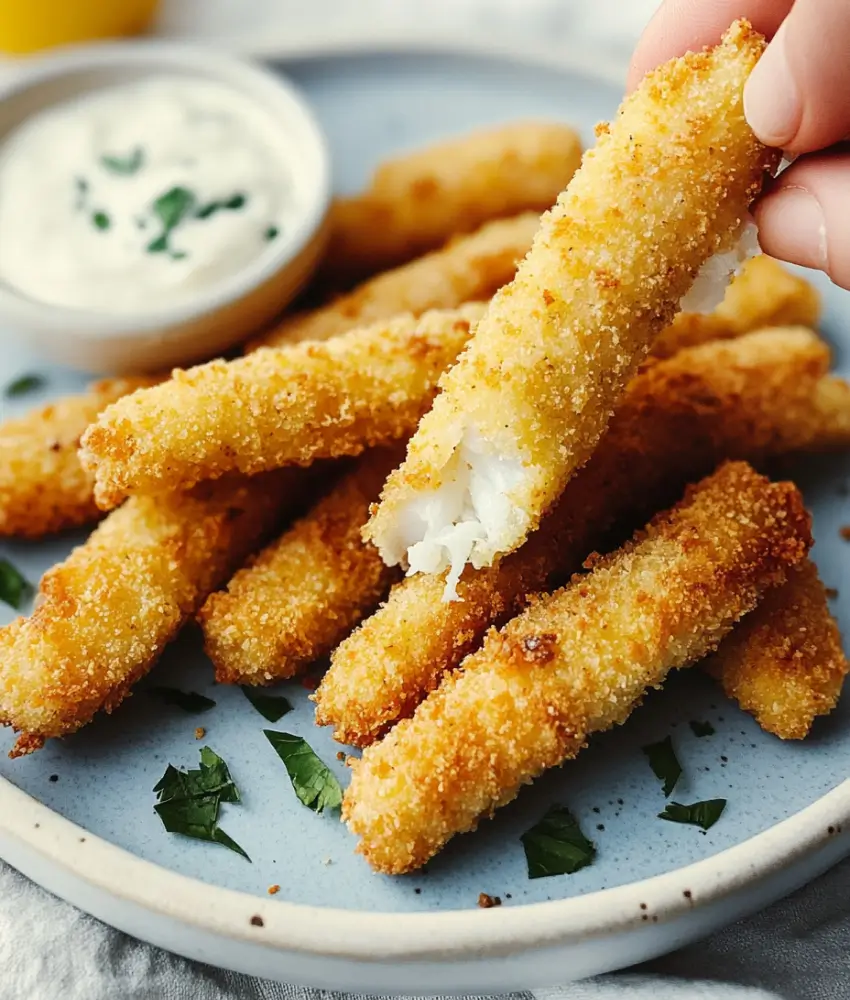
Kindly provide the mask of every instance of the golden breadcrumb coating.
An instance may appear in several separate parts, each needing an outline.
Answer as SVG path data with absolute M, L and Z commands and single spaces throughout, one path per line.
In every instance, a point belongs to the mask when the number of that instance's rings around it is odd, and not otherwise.
M 185 371 L 177 370 L 170 381 L 126 397 L 107 409 L 83 437 L 81 455 L 84 464 L 95 471 L 95 495 L 98 503 L 109 508 L 129 494 L 145 494 L 180 489 L 235 471 L 250 475 L 292 463 L 309 464 L 313 459 L 358 454 L 367 448 L 409 436 L 433 399 L 439 377 L 460 353 L 484 307 L 473 303 L 456 310 L 434 311 L 418 318 L 407 315 L 350 332 L 324 343 L 308 342 L 277 349 L 266 349 L 229 362 L 218 360 Z
M 252 480 L 226 480 L 200 486 L 190 493 L 153 498 L 134 498 L 108 516 L 84 543 L 63 562 L 47 572 L 40 583 L 40 603 L 30 618 L 20 618 L 0 631 L 0 724 L 11 725 L 22 734 L 12 756 L 36 750 L 45 740 L 72 732 L 89 722 L 98 710 L 112 711 L 129 692 L 130 686 L 148 671 L 184 623 L 214 588 L 220 585 L 273 530 L 298 487 L 289 469 Z
M 714 656 L 707 661 L 708 670 L 719 679 L 726 694 L 755 717 L 761 727 L 783 739 L 802 739 L 807 736 L 816 717 L 829 714 L 837 705 L 843 682 L 849 668 L 842 647 L 838 626 L 829 609 L 826 592 L 814 564 L 808 560 L 791 572 L 785 585 L 768 593 L 756 609 L 722 642 Z
M 802 278 L 790 272 L 778 262 L 765 255 L 760 255 L 744 263 L 740 273 L 730 283 L 722 303 L 711 314 L 679 313 L 652 345 L 651 353 L 656 356 L 667 357 L 686 347 L 690 347 L 713 340 L 733 338 L 763 327 L 799 325 L 816 329 L 821 318 L 821 299 L 816 289 Z
M 436 249 L 453 236 L 469 233 L 491 220 L 529 211 L 541 212 L 551 207 L 580 164 L 582 149 L 578 134 L 567 125 L 552 122 L 522 121 L 457 136 L 387 160 L 377 168 L 366 191 L 352 197 L 336 199 L 331 208 L 329 247 L 319 275 L 339 283 L 366 278 Z
M 398 875 L 423 865 L 455 834 L 474 829 L 480 820 L 515 798 L 523 784 L 578 754 L 591 734 L 624 723 L 649 689 L 660 686 L 671 669 L 689 664 L 714 648 L 740 617 L 754 607 L 765 590 L 784 581 L 788 568 L 802 561 L 811 543 L 808 516 L 794 484 L 769 482 L 743 463 L 729 463 L 696 487 L 670 512 L 657 516 L 644 533 L 557 593 L 541 599 L 499 632 L 490 631 L 484 645 L 381 742 L 365 750 L 343 801 L 343 818 L 361 841 L 358 848 L 376 871 Z
M 81 435 L 106 406 L 135 389 L 154 384 L 154 378 L 120 378 L 101 381 L 91 386 L 86 393 L 62 398 L 20 417 L 0 423 L 0 535 L 33 539 L 98 520 L 102 515 L 93 498 L 93 478 L 80 464 L 77 452 Z
M 821 447 L 822 417 L 815 403 L 816 389 L 829 363 L 829 348 L 810 331 L 793 329 L 757 332 L 735 340 L 686 349 L 671 359 L 650 363 L 632 382 L 589 464 L 576 475 L 539 529 L 521 549 L 493 567 L 465 573 L 458 586 L 459 602 L 442 602 L 443 576 L 416 574 L 394 587 L 386 603 L 334 651 L 330 667 L 315 695 L 318 723 L 335 727 L 335 737 L 344 743 L 363 746 L 373 742 L 400 718 L 409 716 L 444 674 L 479 644 L 487 627 L 520 610 L 527 595 L 563 582 L 594 549 L 603 550 L 621 542 L 633 529 L 678 497 L 686 483 L 707 473 L 726 457 L 756 459 L 797 449 Z M 835 443 L 827 430 L 827 445 Z M 850 397 L 844 411 L 850 416 Z
M 407 564 L 407 550 L 428 537 L 410 514 L 432 491 L 451 484 L 458 457 L 471 435 L 489 461 L 519 465 L 522 473 L 508 491 L 504 515 L 475 542 L 468 561 L 479 567 L 518 547 L 562 491 L 570 475 L 590 457 L 627 382 L 657 336 L 670 321 L 703 264 L 737 237 L 748 207 L 777 155 L 761 146 L 746 121 L 743 106 L 743 86 L 764 48 L 764 39 L 741 20 L 731 27 L 718 47 L 671 61 L 652 72 L 623 104 L 614 122 L 599 129 L 598 141 L 551 212 L 544 215 L 530 251 L 513 281 L 495 295 L 463 355 L 441 381 L 441 392 L 412 439 L 404 465 L 392 475 L 366 533 L 388 562 Z
M 287 317 L 274 329 L 248 344 L 247 351 L 306 340 L 325 340 L 353 329 L 404 313 L 418 316 L 430 310 L 455 308 L 469 301 L 486 301 L 498 289 L 513 278 L 518 263 L 527 252 L 539 223 L 538 214 L 529 212 L 512 218 L 488 223 L 475 233 L 452 240 L 445 247 L 394 270 L 384 273 L 320 308 Z
M 818 423 L 817 432 L 821 442 L 821 450 L 842 450 L 850 447 L 850 384 L 836 376 L 828 376 L 819 381 L 815 399 Z
M 389 471 L 398 464 L 402 452 L 382 449 L 370 452 L 302 518 L 233 577 L 226 590 L 210 595 L 198 616 L 204 634 L 205 648 L 216 669 L 216 678 L 219 683 L 262 684 L 291 677 L 329 651 L 383 598 L 397 574 L 385 565 L 374 548 L 363 543 L 359 534 L 368 516 L 369 506 L 377 497 Z

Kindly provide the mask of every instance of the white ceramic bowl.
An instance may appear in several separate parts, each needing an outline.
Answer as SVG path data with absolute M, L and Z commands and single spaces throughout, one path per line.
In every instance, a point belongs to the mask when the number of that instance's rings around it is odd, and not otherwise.
M 63 307 L 33 300 L 6 284 L 0 284 L 0 326 L 6 336 L 26 336 L 31 346 L 54 362 L 89 371 L 123 373 L 156 370 L 200 360 L 224 351 L 275 318 L 307 282 L 324 249 L 330 192 L 330 158 L 322 131 L 299 90 L 275 73 L 212 49 L 152 41 L 76 47 L 26 64 L 0 91 L 0 141 L 30 116 L 51 105 L 97 89 L 166 72 L 212 80 L 225 84 L 262 107 L 287 135 L 293 149 L 291 168 L 302 196 L 292 223 L 265 253 L 231 277 L 181 303 L 128 316 Z

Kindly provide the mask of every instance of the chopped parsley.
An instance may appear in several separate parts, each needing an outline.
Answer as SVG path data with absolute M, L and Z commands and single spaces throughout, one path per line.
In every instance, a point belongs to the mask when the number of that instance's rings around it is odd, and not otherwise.
M 286 714 L 291 711 L 293 707 L 286 697 L 266 694 L 254 687 L 242 685 L 241 689 L 244 695 L 253 706 L 267 721 L 275 723 Z
M 565 806 L 553 805 L 539 822 L 522 835 L 520 839 L 524 847 L 529 879 L 564 874 L 572 874 L 591 864 L 596 856 L 596 847 L 582 832 L 577 822 Z
M 142 167 L 144 160 L 144 150 L 140 147 L 136 147 L 131 154 L 126 156 L 108 155 L 104 155 L 100 157 L 100 162 L 103 167 L 110 172 L 115 174 L 129 176 L 134 174 Z
M 647 757 L 651 768 L 658 779 L 662 781 L 664 795 L 669 797 L 682 773 L 682 768 L 676 756 L 672 743 L 672 738 L 668 735 L 664 740 L 642 747 L 643 752 Z
M 316 812 L 337 809 L 342 804 L 342 790 L 337 778 L 303 738 L 291 734 L 268 730 L 264 730 L 265 735 L 285 765 L 297 797 L 305 805 Z
M 185 692 L 176 688 L 164 686 L 158 686 L 150 689 L 150 694 L 165 704 L 177 707 L 188 713 L 195 714 L 207 711 L 215 707 L 216 702 L 194 691 Z
M 15 379 L 4 388 L 4 395 L 8 398 L 12 398 L 27 394 L 44 386 L 46 381 L 43 376 L 36 374 L 24 374 Z
M 269 226 L 264 233 L 264 239 L 267 241 L 272 241 L 279 235 L 279 231 L 278 227 L 274 226 Z
M 77 176 L 74 180 L 77 195 L 74 208 L 80 212 L 85 206 L 86 198 L 89 188 L 88 182 L 85 178 Z
M 241 799 L 225 762 L 207 746 L 200 751 L 201 764 L 198 770 L 181 771 L 169 764 L 163 776 L 153 789 L 157 796 L 157 803 L 154 807 L 167 831 L 196 839 L 220 844 L 250 860 L 246 852 L 217 825 L 221 803 L 237 803 Z
M 103 231 L 108 230 L 111 226 L 111 220 L 108 214 L 100 210 L 94 212 L 91 217 L 92 224 L 99 230 Z
M 718 821 L 726 806 L 727 800 L 723 799 L 713 799 L 686 805 L 675 802 L 669 802 L 662 813 L 658 814 L 658 818 L 678 823 L 694 825 L 704 830 L 708 830 Z
M 706 721 L 691 720 L 689 724 L 692 731 L 696 737 L 706 737 L 714 735 L 716 732 L 712 724 Z
M 33 587 L 11 562 L 4 558 L 0 558 L 0 600 L 15 609 L 20 610 L 22 606 L 34 593 Z
M 232 211 L 242 209 L 245 205 L 247 201 L 247 196 L 242 193 L 236 193 L 229 198 L 213 200 L 199 207 L 195 213 L 195 218 L 203 220 L 222 210 L 228 210 Z
M 148 253 L 157 253 L 169 251 L 169 239 L 172 232 L 193 210 L 197 200 L 195 194 L 185 187 L 175 186 L 158 197 L 153 204 L 153 212 L 162 224 L 163 230 L 160 236 L 151 241 L 146 248 Z M 175 253 L 170 254 L 175 259 Z

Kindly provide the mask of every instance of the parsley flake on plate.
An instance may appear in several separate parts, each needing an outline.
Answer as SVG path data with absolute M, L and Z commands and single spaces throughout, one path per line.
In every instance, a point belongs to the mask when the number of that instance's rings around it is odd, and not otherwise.
M 0 600 L 15 609 L 20 610 L 22 606 L 34 593 L 33 587 L 11 562 L 4 558 L 0 558 Z
M 564 874 L 572 874 L 591 864 L 596 856 L 596 848 L 592 841 L 585 837 L 571 812 L 565 806 L 553 805 L 539 822 L 522 835 L 520 839 L 524 847 L 529 879 Z
M 149 693 L 154 697 L 165 704 L 177 707 L 190 714 L 195 714 L 207 711 L 216 706 L 215 701 L 194 691 L 185 692 L 176 688 L 165 686 L 158 686 L 150 689 Z
M 315 812 L 339 808 L 342 802 L 342 789 L 334 774 L 315 753 L 303 738 L 291 734 L 268 730 L 264 730 L 265 735 L 285 765 L 296 794 L 300 801 Z
M 713 799 L 686 805 L 675 802 L 669 802 L 662 813 L 658 814 L 658 818 L 673 822 L 698 826 L 704 830 L 708 830 L 718 821 L 724 810 L 727 803 L 727 799 Z
M 268 721 L 275 723 L 294 708 L 286 697 L 267 694 L 258 689 L 245 685 L 240 685 L 242 692 L 255 709 Z
M 157 802 L 154 807 L 167 831 L 200 840 L 220 844 L 250 860 L 246 852 L 217 825 L 221 803 L 236 803 L 241 799 L 225 762 L 207 746 L 200 751 L 201 764 L 198 770 L 181 771 L 169 764 L 163 776 L 153 789 L 157 796 Z
M 115 174 L 129 176 L 135 174 L 142 166 L 144 162 L 144 150 L 140 147 L 136 147 L 131 154 L 124 156 L 110 155 L 106 154 L 100 157 L 100 162 L 103 167 L 110 172 Z
M 716 731 L 711 723 L 706 721 L 692 720 L 689 723 L 690 728 L 696 737 L 706 737 L 714 735 Z
M 672 743 L 672 738 L 668 735 L 664 740 L 642 747 L 643 752 L 647 757 L 651 768 L 656 776 L 663 784 L 663 792 L 665 797 L 670 795 L 682 773 L 682 768 L 676 756 Z
M 4 394 L 7 398 L 12 398 L 24 395 L 30 392 L 37 390 L 45 385 L 46 380 L 43 376 L 36 374 L 25 374 L 16 378 L 5 387 Z

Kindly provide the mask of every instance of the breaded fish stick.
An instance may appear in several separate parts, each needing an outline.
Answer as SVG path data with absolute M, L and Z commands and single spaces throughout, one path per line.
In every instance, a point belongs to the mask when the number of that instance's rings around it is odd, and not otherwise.
M 531 210 L 539 213 L 551 207 L 580 164 L 582 149 L 577 132 L 562 123 L 529 121 L 515 123 L 461 135 L 388 160 L 377 168 L 366 191 L 352 197 L 336 199 L 330 211 L 331 232 L 327 256 L 319 275 L 338 281 L 359 280 L 404 263 L 444 244 L 452 236 L 469 233 L 489 221 Z
M 743 87 L 765 44 L 746 22 L 736 22 L 716 49 L 674 60 L 651 73 L 622 106 L 614 123 L 599 130 L 599 139 L 541 227 L 514 280 L 495 295 L 462 357 L 441 381 L 441 392 L 411 441 L 405 463 L 391 477 L 366 533 L 388 563 L 406 565 L 410 572 L 438 573 L 449 567 L 445 598 L 454 599 L 457 580 L 467 562 L 479 569 L 521 545 L 576 470 L 590 457 L 626 384 L 708 259 L 735 244 L 748 206 L 775 156 L 758 143 L 743 114 Z
M 667 358 L 679 350 L 713 340 L 734 338 L 763 327 L 798 325 L 813 328 L 818 326 L 821 313 L 820 296 L 815 288 L 768 256 L 760 255 L 746 262 L 727 288 L 723 302 L 710 314 L 679 313 L 652 345 L 651 354 Z
M 755 460 L 796 449 L 820 447 L 824 421 L 816 403 L 817 387 L 829 363 L 829 349 L 812 333 L 801 329 L 754 332 L 736 341 L 719 342 L 685 350 L 673 358 L 651 364 L 632 381 L 594 456 L 569 484 L 560 500 L 525 546 L 492 568 L 466 571 L 458 584 L 459 602 L 442 602 L 443 578 L 419 573 L 394 587 L 386 603 L 335 650 L 329 669 L 316 693 L 318 723 L 335 727 L 335 737 L 346 744 L 368 745 L 401 718 L 409 716 L 447 670 L 476 648 L 488 627 L 521 610 L 526 595 L 552 588 L 567 579 L 591 552 L 617 546 L 633 529 L 678 498 L 687 482 L 699 479 L 727 457 Z M 829 446 L 838 443 L 828 416 L 825 435 Z M 850 396 L 844 410 L 850 416 Z
M 821 450 L 825 451 L 846 449 L 850 440 L 850 384 L 836 376 L 827 376 L 820 381 L 817 388 L 815 400 L 817 411 L 817 433 L 821 443 Z
M 248 344 L 247 351 L 306 340 L 325 340 L 359 327 L 406 313 L 418 316 L 430 310 L 455 308 L 467 302 L 487 300 L 503 285 L 513 279 L 518 263 L 528 251 L 540 221 L 537 213 L 525 214 L 487 224 L 473 234 L 453 240 L 445 247 L 395 270 L 382 274 L 323 307 L 287 317 L 273 330 Z
M 309 512 L 233 577 L 225 591 L 211 594 L 198 615 L 204 634 L 206 651 L 216 668 L 216 678 L 220 683 L 263 684 L 290 677 L 329 651 L 381 600 L 398 574 L 385 565 L 376 551 L 363 543 L 359 534 L 368 517 L 369 505 L 376 500 L 387 475 L 402 457 L 398 450 L 372 450 Z
M 688 665 L 716 647 L 740 617 L 751 611 L 767 588 L 783 583 L 789 568 L 803 560 L 811 543 L 809 521 L 799 492 L 791 483 L 771 483 L 742 463 L 729 463 L 689 492 L 671 512 L 657 516 L 645 531 L 562 590 L 540 600 L 499 632 L 490 632 L 483 646 L 420 705 L 412 719 L 401 722 L 382 742 L 365 749 L 343 801 L 343 818 L 361 841 L 357 848 L 376 871 L 396 875 L 420 867 L 456 834 L 474 829 L 480 820 L 515 798 L 523 784 L 580 753 L 591 734 L 624 723 L 649 689 L 660 686 L 671 669 Z
M 224 480 L 198 487 L 191 493 L 154 498 L 136 497 L 107 517 L 85 543 L 43 577 L 39 590 L 43 600 L 30 618 L 20 618 L 0 631 L 0 724 L 12 725 L 21 734 L 10 756 L 18 756 L 42 747 L 45 739 L 73 732 L 90 721 L 98 710 L 112 711 L 128 693 L 131 686 L 151 668 L 170 641 L 213 589 L 221 584 L 273 530 L 294 493 L 293 470 L 285 470 L 251 481 Z
M 786 583 L 767 594 L 757 608 L 722 642 L 717 651 L 707 662 L 708 669 L 720 682 L 726 694 L 755 717 L 761 727 L 783 739 L 802 739 L 807 736 L 816 717 L 828 714 L 836 707 L 848 666 L 837 625 L 829 609 L 826 592 L 814 564 L 808 560 L 791 572 Z
M 94 501 L 92 476 L 82 468 L 77 453 L 81 435 L 107 405 L 137 388 L 154 384 L 153 378 L 106 379 L 95 384 L 84 394 L 61 398 L 39 409 L 0 424 L 0 535 L 32 539 L 95 521 L 102 515 Z
M 107 409 L 83 437 L 81 455 L 84 464 L 95 472 L 95 494 L 98 504 L 111 508 L 128 495 L 191 488 L 195 483 L 235 471 L 250 475 L 294 463 L 308 464 L 315 459 L 360 454 L 364 449 L 408 437 L 432 401 L 440 375 L 455 359 L 470 336 L 470 326 L 482 315 L 483 305 L 468 305 L 457 310 L 436 311 L 417 318 L 407 315 L 353 331 L 325 343 L 308 342 L 279 349 L 269 349 L 229 362 L 219 360 L 184 371 L 177 370 L 170 381 L 126 397 Z

